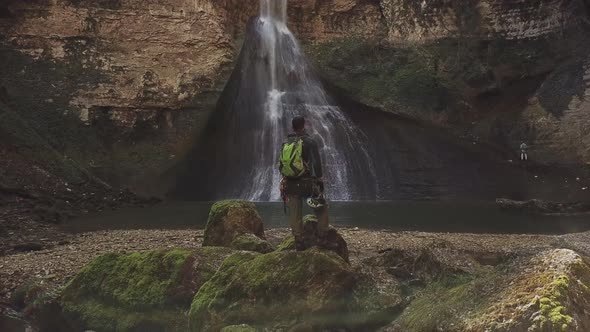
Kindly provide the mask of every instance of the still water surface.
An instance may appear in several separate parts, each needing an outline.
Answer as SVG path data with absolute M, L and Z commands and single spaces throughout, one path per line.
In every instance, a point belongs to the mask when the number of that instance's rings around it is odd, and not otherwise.
M 386 202 L 332 202 L 330 210 L 331 223 L 339 226 L 398 231 L 454 232 L 461 233 L 560 234 L 590 230 L 590 215 L 566 216 L 541 216 L 500 209 L 492 202 L 409 201 L 388 201 Z M 157 229 L 204 228 L 212 202 L 173 202 L 146 208 L 132 208 L 89 215 L 73 220 L 63 226 L 67 231 L 77 232 L 118 229 Z M 255 203 L 267 228 L 288 227 L 288 218 L 283 211 L 283 204 L 278 202 Z M 303 213 L 313 213 L 310 209 Z

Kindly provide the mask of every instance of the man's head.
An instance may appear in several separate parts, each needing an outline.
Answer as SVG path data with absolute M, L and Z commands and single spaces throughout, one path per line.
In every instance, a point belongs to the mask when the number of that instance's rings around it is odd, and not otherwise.
M 303 132 L 305 127 L 305 121 L 304 117 L 300 116 L 297 116 L 292 119 L 292 127 L 295 132 Z

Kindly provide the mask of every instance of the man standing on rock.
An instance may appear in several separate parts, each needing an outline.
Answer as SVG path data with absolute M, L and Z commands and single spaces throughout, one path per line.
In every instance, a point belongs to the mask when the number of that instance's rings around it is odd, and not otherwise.
M 307 203 L 314 211 L 318 219 L 318 234 L 320 238 L 320 243 L 324 242 L 329 228 L 328 207 L 324 197 L 323 174 L 321 160 L 317 143 L 305 131 L 305 119 L 299 115 L 292 119 L 293 133 L 288 135 L 288 141 L 281 146 L 279 169 L 283 177 L 281 184 L 281 193 L 283 200 L 287 202 L 290 212 L 290 224 L 295 241 L 296 249 L 300 251 L 305 249 L 303 229 L 303 199 L 307 199 Z

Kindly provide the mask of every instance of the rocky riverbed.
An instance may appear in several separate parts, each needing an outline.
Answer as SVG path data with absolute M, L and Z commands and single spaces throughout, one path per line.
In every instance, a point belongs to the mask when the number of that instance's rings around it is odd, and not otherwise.
M 229 248 L 202 247 L 205 237 L 211 242 L 215 234 L 229 234 L 225 231 L 214 232 L 209 221 L 209 231 L 192 229 L 105 231 L 71 235 L 55 246 L 37 251 L 11 254 L 0 257 L 1 300 L 4 311 L 18 309 L 26 318 L 38 323 L 38 298 L 48 290 L 60 289 L 65 284 L 68 303 L 57 295 L 58 303 L 71 309 L 62 313 L 71 319 L 73 304 L 87 305 L 90 297 L 81 295 L 84 287 L 92 288 L 93 278 L 83 272 L 93 268 L 103 281 L 124 279 L 126 273 L 139 273 L 148 263 L 131 262 L 131 270 L 119 268 L 116 262 L 142 255 L 159 262 L 158 254 L 167 255 L 177 254 L 194 260 L 200 275 L 208 271 L 207 277 L 192 279 L 191 288 L 181 292 L 186 300 L 175 302 L 181 313 L 192 301 L 191 317 L 199 316 L 199 324 L 192 322 L 192 330 L 215 330 L 225 326 L 248 323 L 258 329 L 285 330 L 297 325 L 301 328 L 312 328 L 315 324 L 296 314 L 302 308 L 277 312 L 270 325 L 256 320 L 252 313 L 231 308 L 231 303 L 253 310 L 259 310 L 275 300 L 282 303 L 280 297 L 274 298 L 264 290 L 280 286 L 286 298 L 302 291 L 310 299 L 319 296 L 321 304 L 298 303 L 305 309 L 314 310 L 351 317 L 360 315 L 352 321 L 343 323 L 348 330 L 425 331 L 434 329 L 479 331 L 492 327 L 498 330 L 555 330 L 582 331 L 589 326 L 586 304 L 590 301 L 590 275 L 586 260 L 590 255 L 590 232 L 560 236 L 528 235 L 490 235 L 379 231 L 354 228 L 339 228 L 335 230 L 346 242 L 350 265 L 329 252 L 316 249 L 300 252 L 288 250 L 289 229 L 266 229 L 258 239 L 278 250 L 265 254 Z M 340 277 L 332 281 L 330 274 L 325 275 L 333 285 L 309 290 L 308 284 L 280 277 L 281 273 L 299 271 L 299 262 L 310 278 L 329 266 Z M 242 277 L 251 276 L 254 283 L 262 283 L 259 289 L 249 284 L 236 285 L 233 291 L 224 290 L 220 283 L 231 282 L 234 269 L 221 264 L 225 257 L 233 257 Z M 104 326 L 92 321 L 81 307 L 76 307 L 75 320 L 79 327 L 101 330 Z M 100 296 L 115 298 L 101 304 L 116 311 L 123 300 L 116 295 L 118 287 L 133 287 L 116 284 Z M 141 324 L 146 307 L 158 308 L 159 304 L 133 303 L 132 310 Z M 256 220 L 238 234 L 231 235 L 217 245 L 242 246 L 234 239 L 248 233 L 247 229 L 261 220 Z M 187 323 L 183 314 L 169 312 L 178 331 Z M 204 295 L 192 297 L 205 285 L 219 295 L 212 298 Z M 328 331 L 338 324 L 325 322 L 317 325 Z M 235 295 L 234 291 L 261 297 L 247 299 Z M 130 330 L 131 326 L 115 322 L 116 330 Z M 332 296 L 348 298 L 344 307 Z M 227 225 L 228 219 L 222 210 L 221 225 Z M 311 284 L 319 287 L 325 280 L 314 280 Z M 76 287 L 72 280 L 86 280 Z M 202 301 L 212 301 L 208 307 L 201 306 Z M 260 265 L 257 274 L 250 267 Z M 355 292 L 350 298 L 346 286 Z M 111 267 L 103 272 L 101 263 Z M 144 291 L 151 289 L 148 282 Z

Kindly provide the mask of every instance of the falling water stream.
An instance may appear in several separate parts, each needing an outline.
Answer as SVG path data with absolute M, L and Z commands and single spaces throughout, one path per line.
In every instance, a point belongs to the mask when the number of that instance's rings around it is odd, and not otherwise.
M 322 162 L 326 170 L 327 190 L 328 197 L 339 200 L 351 200 L 356 190 L 350 178 L 352 169 L 364 170 L 366 181 L 372 188 L 376 182 L 375 172 L 367 148 L 366 137 L 346 115 L 336 106 L 331 104 L 321 84 L 308 63 L 295 37 L 287 26 L 287 0 L 261 0 L 260 6 L 261 10 L 257 25 L 261 48 L 257 50 L 267 66 L 268 80 L 265 103 L 260 108 L 260 114 L 256 115 L 261 121 L 260 131 L 252 137 L 255 148 L 254 157 L 251 166 L 254 184 L 240 193 L 240 197 L 258 201 L 263 200 L 278 200 L 280 175 L 277 169 L 279 148 L 289 134 L 290 120 L 295 116 L 300 115 L 306 118 L 308 133 L 315 138 L 321 148 Z

